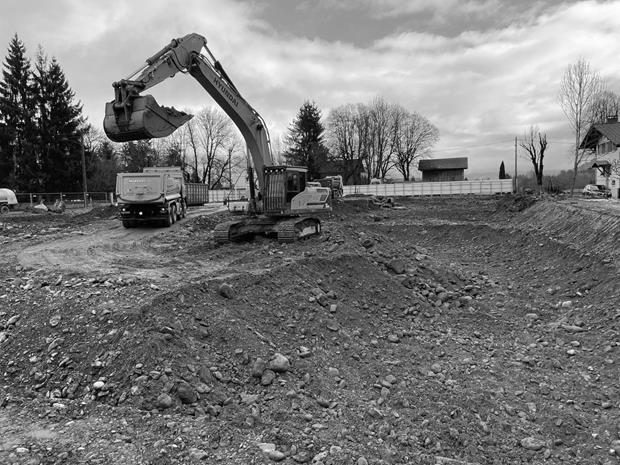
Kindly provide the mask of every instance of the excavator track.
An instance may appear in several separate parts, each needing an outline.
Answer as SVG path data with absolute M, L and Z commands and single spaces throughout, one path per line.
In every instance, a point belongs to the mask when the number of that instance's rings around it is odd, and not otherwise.
M 230 231 L 239 223 L 236 221 L 231 221 L 227 222 L 221 223 L 215 226 L 214 231 L 214 238 L 215 242 L 221 244 L 228 243 L 232 241 Z
M 321 223 L 317 218 L 311 217 L 305 217 L 303 218 L 297 218 L 283 221 L 278 223 L 277 228 L 277 238 L 280 243 L 291 243 L 304 238 L 320 234 L 321 230 Z

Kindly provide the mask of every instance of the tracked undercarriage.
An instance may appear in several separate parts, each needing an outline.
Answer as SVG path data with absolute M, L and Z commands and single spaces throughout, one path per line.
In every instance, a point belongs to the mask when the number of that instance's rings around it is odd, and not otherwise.
M 286 243 L 291 243 L 310 236 L 320 234 L 321 230 L 321 223 L 319 219 L 315 217 L 284 218 L 256 216 L 257 217 L 246 217 L 218 224 L 214 229 L 214 238 L 217 243 L 226 243 L 250 239 L 255 236 L 259 235 L 270 236 L 275 236 L 279 242 Z

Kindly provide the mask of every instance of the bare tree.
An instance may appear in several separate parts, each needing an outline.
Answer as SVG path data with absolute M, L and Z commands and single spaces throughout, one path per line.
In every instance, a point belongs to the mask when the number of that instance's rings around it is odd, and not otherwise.
M 538 192 L 542 194 L 542 187 L 544 163 L 544 156 L 548 145 L 546 133 L 542 134 L 536 126 L 531 126 L 519 142 L 520 147 L 525 150 L 525 155 L 532 163 L 534 170 Z
M 411 113 L 399 106 L 395 106 L 393 112 L 393 130 L 395 162 L 396 169 L 402 174 L 405 181 L 411 180 L 411 167 L 418 160 L 427 155 L 428 151 L 439 138 L 439 130 L 425 118 L 416 112 Z
M 618 116 L 618 112 L 620 108 L 620 96 L 612 91 L 604 90 L 594 99 L 590 108 L 590 111 L 593 123 L 605 123 L 609 117 Z
M 560 106 L 568 119 L 575 135 L 575 147 L 573 161 L 573 178 L 571 188 L 571 194 L 574 188 L 576 176 L 579 167 L 586 158 L 588 151 L 579 148 L 581 140 L 593 121 L 592 106 L 603 90 L 603 82 L 599 74 L 592 70 L 588 62 L 580 58 L 577 63 L 569 65 L 566 69 L 561 81 L 559 96 Z
M 188 164 L 192 167 L 192 171 L 190 174 L 190 182 L 196 183 L 200 183 L 199 156 L 199 151 L 198 128 L 197 122 L 193 119 L 184 126 L 185 130 L 184 136 L 185 136 L 188 148 L 191 152 L 191 163 Z

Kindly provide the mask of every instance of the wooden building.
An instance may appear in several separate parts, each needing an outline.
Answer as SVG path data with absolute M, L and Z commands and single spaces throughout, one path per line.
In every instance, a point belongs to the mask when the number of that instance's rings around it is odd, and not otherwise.
M 420 160 L 418 168 L 422 173 L 422 182 L 428 182 L 457 181 L 462 181 L 465 179 L 464 170 L 468 168 L 468 157 L 459 157 L 457 158 L 430 159 Z

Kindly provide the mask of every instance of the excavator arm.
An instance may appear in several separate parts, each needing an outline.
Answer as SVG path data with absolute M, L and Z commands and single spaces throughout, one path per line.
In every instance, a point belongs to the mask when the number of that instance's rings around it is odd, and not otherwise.
M 169 78 L 173 77 L 179 72 L 188 73 L 195 78 L 238 127 L 249 149 L 260 187 L 264 187 L 264 167 L 273 165 L 267 128 L 262 118 L 242 97 L 220 64 L 213 56 L 207 47 L 206 39 L 199 34 L 189 34 L 184 37 L 172 40 L 170 44 L 148 59 L 145 65 L 126 79 L 113 83 L 115 97 L 113 101 L 106 104 L 106 112 L 104 122 L 104 130 L 110 139 L 117 142 L 164 137 L 169 135 L 192 118 L 192 115 L 171 108 L 159 106 L 152 95 L 141 95 L 141 93 Z

